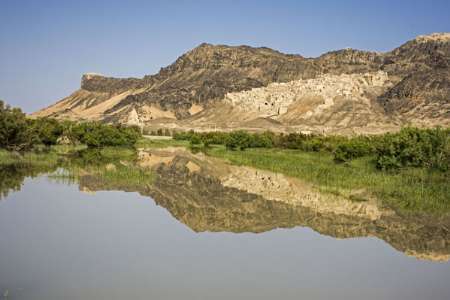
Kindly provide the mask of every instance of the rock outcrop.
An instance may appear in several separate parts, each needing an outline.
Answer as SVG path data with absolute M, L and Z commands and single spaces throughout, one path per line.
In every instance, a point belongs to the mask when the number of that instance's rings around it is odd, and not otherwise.
M 284 54 L 268 48 L 203 44 L 181 56 L 172 64 L 160 70 L 159 74 L 135 78 L 117 79 L 91 73 L 83 75 L 81 89 L 54 105 L 33 114 L 39 116 L 136 124 L 140 126 L 208 130 L 215 128 L 229 129 L 244 128 L 255 130 L 295 131 L 302 130 L 343 133 L 358 132 L 376 133 L 395 129 L 405 124 L 425 126 L 450 125 L 450 33 L 443 33 L 418 37 L 387 53 L 381 53 L 347 49 L 329 52 L 317 58 L 305 58 L 299 55 Z M 383 82 L 371 82 L 369 78 L 379 78 Z

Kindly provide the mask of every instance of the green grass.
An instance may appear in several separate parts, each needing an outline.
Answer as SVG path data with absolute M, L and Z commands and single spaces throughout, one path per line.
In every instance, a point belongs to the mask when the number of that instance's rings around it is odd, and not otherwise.
M 366 157 L 357 159 L 345 164 L 336 164 L 331 154 L 327 153 L 307 152 L 296 150 L 264 149 L 248 149 L 244 151 L 230 151 L 221 146 L 215 146 L 205 151 L 209 155 L 225 159 L 236 165 L 245 165 L 280 173 L 299 178 L 315 185 L 320 191 L 341 195 L 355 201 L 365 201 L 361 196 L 350 195 L 352 190 L 364 190 L 366 194 L 374 196 L 390 207 L 403 212 L 423 212 L 445 214 L 450 213 L 450 178 L 448 173 L 415 168 L 403 169 L 394 173 L 377 170 L 372 162 L 372 157 Z
M 137 190 L 142 187 L 152 184 L 155 178 L 155 174 L 150 170 L 139 166 L 135 164 L 136 156 L 136 152 L 134 148 L 118 147 L 107 147 L 95 149 L 86 149 L 78 153 L 78 156 L 70 157 L 60 164 L 64 171 L 50 175 L 51 178 L 64 181 L 68 183 L 73 183 L 78 182 L 79 178 L 85 175 L 93 176 L 92 180 L 106 187 L 118 189 L 133 189 Z
M 77 166 L 67 167 L 62 171 L 49 175 L 50 178 L 67 183 L 77 183 L 81 177 L 87 175 L 92 176 L 91 180 L 98 184 L 103 188 L 131 190 L 135 190 L 137 191 L 144 187 L 151 185 L 156 178 L 154 172 L 148 169 L 142 168 L 132 164 L 128 165 L 124 165 L 120 163 L 110 164 L 100 166 L 84 166 L 86 167 Z
M 50 167 L 56 165 L 58 160 L 58 156 L 55 152 L 49 151 L 51 152 L 44 152 L 40 153 L 34 152 L 27 152 L 20 154 L 3 150 L 0 150 L 0 167 L 11 166 L 13 165 L 21 167 L 28 166 L 32 167 L 41 168 Z
M 57 153 L 58 154 L 69 154 L 82 150 L 86 149 L 88 147 L 85 145 L 53 145 L 52 147 L 51 145 L 51 150 Z
M 176 147 L 188 147 L 189 145 L 189 141 L 179 140 L 172 140 L 174 139 L 166 140 L 153 140 L 145 138 L 139 139 L 135 146 L 137 148 L 155 148 Z
M 103 169 L 99 174 L 104 180 L 111 184 L 121 185 L 132 186 L 136 188 L 149 185 L 153 183 L 155 178 L 155 174 L 151 170 L 138 167 L 133 165 L 134 166 L 119 166 L 114 170 Z
M 57 169 L 58 157 L 55 153 L 27 153 L 21 154 L 0 150 L 0 199 L 7 196 L 12 191 L 19 191 L 23 182 L 26 177 L 34 177 L 44 173 L 52 172 Z

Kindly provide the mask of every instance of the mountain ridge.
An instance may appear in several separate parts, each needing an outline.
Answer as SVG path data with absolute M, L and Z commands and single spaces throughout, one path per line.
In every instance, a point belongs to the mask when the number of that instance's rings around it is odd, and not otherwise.
M 344 133 L 375 133 L 398 128 L 405 124 L 423 126 L 450 125 L 450 33 L 441 33 L 418 37 L 388 52 L 378 52 L 349 49 L 330 51 L 312 59 L 294 54 L 287 54 L 265 47 L 215 45 L 203 43 L 177 58 L 174 63 L 162 68 L 157 74 L 136 78 L 114 78 L 92 73 L 83 74 L 80 89 L 57 103 L 37 112 L 33 116 L 80 120 L 95 120 L 116 123 L 132 124 L 150 128 L 163 127 L 177 129 L 189 129 L 206 130 L 217 129 L 230 130 L 240 128 L 254 130 L 297 131 L 301 130 Z M 355 74 L 349 82 L 347 77 L 340 83 L 335 83 L 343 89 L 352 86 L 357 89 L 358 83 L 378 72 L 384 72 L 387 76 L 384 86 L 376 90 L 368 86 L 367 90 L 347 91 L 344 96 L 338 89 L 335 94 L 327 95 L 329 103 L 333 102 L 340 107 L 330 107 L 313 122 L 301 121 L 326 102 L 321 88 L 289 98 L 291 106 L 284 112 L 290 114 L 289 118 L 265 116 L 261 118 L 256 111 L 249 113 L 224 101 L 228 94 L 241 93 L 245 95 L 253 89 L 267 88 L 272 83 L 306 84 L 310 79 L 318 86 L 328 84 L 327 78 L 344 74 Z M 367 123 L 359 122 L 357 126 L 345 120 L 359 118 L 362 108 L 365 115 L 379 116 L 380 130 Z M 213 117 L 227 112 L 232 112 L 227 122 Z M 301 108 L 307 107 L 314 97 L 319 99 L 309 111 Z M 261 96 L 274 98 L 281 95 L 261 93 Z M 365 108 L 358 107 L 364 97 Z M 336 117 L 330 112 L 338 112 L 343 117 Z M 275 123 L 279 122 L 281 126 L 271 126 Z M 260 102 L 265 99 L 256 99 Z

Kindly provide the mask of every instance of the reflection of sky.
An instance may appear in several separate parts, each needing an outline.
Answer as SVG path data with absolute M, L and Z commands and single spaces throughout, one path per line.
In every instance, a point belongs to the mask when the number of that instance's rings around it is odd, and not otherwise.
M 170 64 L 182 53 L 203 42 L 237 45 L 267 46 L 284 52 L 301 54 L 305 56 L 317 56 L 327 51 L 348 47 L 381 51 L 389 50 L 420 34 L 450 31 L 450 0 L 422 1 L 399 0 L 359 1 L 354 0 L 340 1 L 255 0 L 237 1 L 222 1 L 192 0 L 188 1 L 110 0 L 84 0 L 70 1 L 48 0 L 1 0 L 0 5 L 0 98 L 29 112 L 42 108 L 71 93 L 79 87 L 81 74 L 87 72 L 95 72 L 117 76 L 140 76 L 157 72 L 160 67 Z
M 155 205 L 153 201 L 136 193 L 112 192 L 99 192 L 94 195 L 79 192 L 76 185 L 69 186 L 49 182 L 45 177 L 26 181 L 22 190 L 0 201 L 0 289 L 9 288 L 11 299 L 238 299 L 448 299 L 450 295 L 450 264 L 420 261 L 398 252 L 380 240 L 369 238 L 340 240 L 320 235 L 307 228 L 276 230 L 260 234 L 204 233 L 197 234 L 170 216 L 166 210 Z

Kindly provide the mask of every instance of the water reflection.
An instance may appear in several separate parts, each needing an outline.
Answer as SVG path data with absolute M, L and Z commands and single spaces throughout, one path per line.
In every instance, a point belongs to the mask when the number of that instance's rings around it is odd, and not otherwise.
M 141 151 L 136 155 L 132 153 L 114 153 L 107 155 L 97 152 L 87 151 L 79 152 L 56 162 L 46 168 L 35 169 L 28 167 L 11 165 L 0 170 L 0 193 L 4 196 L 11 190 L 18 190 L 26 176 L 34 176 L 46 172 L 54 172 L 49 176 L 54 180 L 67 183 L 78 183 L 80 191 L 91 193 L 107 190 L 133 191 L 153 198 L 156 203 L 169 211 L 171 215 L 196 232 L 232 232 L 236 233 L 249 232 L 260 233 L 277 228 L 308 227 L 322 234 L 338 238 L 367 237 L 372 236 L 382 239 L 401 252 L 422 259 L 437 261 L 448 261 L 450 257 L 450 219 L 446 217 L 437 218 L 425 215 L 405 216 L 383 207 L 374 199 L 363 202 L 354 202 L 331 195 L 323 195 L 312 187 L 296 179 L 266 171 L 257 170 L 252 168 L 232 166 L 220 160 L 207 157 L 201 153 L 193 154 L 181 148 L 169 148 L 162 150 Z

